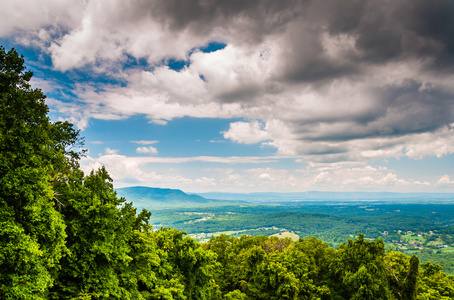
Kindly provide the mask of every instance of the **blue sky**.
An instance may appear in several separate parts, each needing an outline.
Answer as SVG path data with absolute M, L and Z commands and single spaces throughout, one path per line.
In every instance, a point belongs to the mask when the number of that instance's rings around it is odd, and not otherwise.
M 249 1 L 244 3 L 224 1 L 177 3 L 139 0 L 130 5 L 120 1 L 39 0 L 34 2 L 18 1 L 4 3 L 0 16 L 0 44 L 7 49 L 16 48 L 25 58 L 28 68 L 34 72 L 33 86 L 45 92 L 52 120 L 69 120 L 80 129 L 89 153 L 81 162 L 84 172 L 105 165 L 112 176 L 116 187 L 139 185 L 182 189 L 187 192 L 338 191 L 454 192 L 454 87 L 454 68 L 453 25 L 454 6 L 451 1 L 437 1 L 430 5 L 425 1 L 400 0 L 390 3 L 346 1 L 341 5 L 336 1 L 311 2 L 283 1 Z

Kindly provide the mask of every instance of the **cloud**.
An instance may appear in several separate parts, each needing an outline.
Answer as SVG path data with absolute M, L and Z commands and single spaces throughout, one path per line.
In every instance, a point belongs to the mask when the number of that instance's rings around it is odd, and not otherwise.
M 268 135 L 266 131 L 261 129 L 261 125 L 257 120 L 252 122 L 239 122 L 231 123 L 229 130 L 223 133 L 224 139 L 230 139 L 236 142 L 240 143 L 249 144 L 254 144 L 266 140 Z
M 179 188 L 188 186 L 193 183 L 193 180 L 184 177 L 178 174 L 155 171 L 148 171 L 144 170 L 144 163 L 138 159 L 130 159 L 126 156 L 115 154 L 107 154 L 96 159 L 89 157 L 83 158 L 81 166 L 82 170 L 87 173 L 94 169 L 99 169 L 102 165 L 107 167 L 112 178 L 114 179 L 116 187 L 121 187 L 133 185 L 144 185 Z
M 155 148 L 151 146 L 147 146 L 149 147 L 138 147 L 136 150 L 137 153 L 141 154 L 145 154 L 156 155 L 158 154 L 158 150 Z
M 140 144 L 143 145 L 150 145 L 158 143 L 160 141 L 150 140 L 140 140 L 138 141 L 130 141 L 130 143 Z
M 454 185 L 454 181 L 451 181 L 450 176 L 448 175 L 444 175 L 434 184 L 437 186 L 450 186 Z
M 75 0 L 62 1 L 56 0 L 30 1 L 22 0 L 12 2 L 4 3 L 0 16 L 0 36 L 4 36 L 16 35 L 17 39 L 21 35 L 21 41 L 31 42 L 32 40 L 39 39 L 45 42 L 49 42 L 49 39 L 58 32 L 72 29 L 80 22 L 83 12 L 83 2 Z M 22 35 L 17 34 L 22 32 Z
M 317 165 L 313 164 L 309 166 L 298 165 L 294 168 L 262 167 L 261 163 L 267 162 L 267 158 L 251 157 L 177 157 L 173 158 L 144 156 L 138 157 L 129 157 L 117 154 L 107 154 L 96 158 L 87 156 L 80 162 L 85 173 L 105 165 L 108 169 L 117 187 L 136 185 L 156 186 L 178 188 L 188 191 L 208 192 L 215 186 L 217 191 L 256 192 L 261 191 L 299 192 L 312 190 L 327 191 L 405 191 L 409 192 L 433 190 L 441 186 L 449 186 L 453 184 L 448 175 L 443 176 L 440 180 L 431 182 L 423 180 L 402 178 L 393 170 L 383 167 L 374 167 L 369 165 L 349 166 L 344 163 L 336 165 L 330 164 L 331 169 L 323 165 Z M 196 164 L 200 162 L 205 163 L 209 161 L 214 168 L 206 169 L 198 167 L 183 171 L 184 168 L 177 168 L 177 164 Z M 252 163 L 258 164 L 255 168 L 247 167 Z M 225 169 L 225 164 L 231 165 Z M 241 163 L 240 167 L 233 166 Z
M 233 180 L 239 180 L 238 174 L 230 176 L 229 184 L 225 184 L 225 178 L 203 176 L 199 176 L 199 170 L 192 174 L 184 176 L 173 168 L 169 168 L 166 164 L 178 164 L 202 162 L 206 162 L 224 164 L 246 164 L 268 162 L 274 161 L 270 158 L 258 157 L 185 157 L 181 158 L 143 157 L 129 157 L 114 153 L 110 153 L 96 158 L 88 156 L 83 158 L 81 162 L 81 167 L 84 172 L 88 173 L 92 170 L 105 166 L 114 180 L 116 187 L 120 187 L 134 185 L 141 185 L 167 187 L 178 188 L 193 191 L 207 191 L 205 188 L 217 185 L 221 190 L 227 186 L 231 188 L 234 184 Z M 228 170 L 223 169 L 223 175 Z M 213 173 L 220 173 L 215 171 Z
M 268 173 L 263 173 L 259 175 L 259 178 L 263 180 L 271 181 L 276 180 Z
M 280 1 L 188 1 L 184 3 L 138 0 L 132 4 L 121 1 L 47 1 L 30 3 L 11 1 L 2 6 L 0 14 L 0 37 L 17 37 L 17 42 L 40 49 L 52 57 L 53 69 L 68 72 L 83 70 L 93 78 L 73 85 L 74 102 L 48 99 L 50 107 L 82 129 L 90 125 L 89 119 L 117 120 L 140 114 L 148 117 L 151 122 L 164 125 L 176 118 L 239 118 L 246 121 L 233 122 L 228 131 L 223 132 L 224 138 L 247 144 L 263 143 L 276 148 L 279 155 L 298 156 L 301 161 L 312 163 L 364 163 L 377 159 L 406 156 L 414 160 L 433 155 L 440 157 L 454 152 L 451 126 L 454 122 L 454 33 L 452 29 L 454 8 L 452 1 L 442 0 L 431 3 L 421 0 L 400 0 L 389 3 L 370 1 Z M 226 47 L 210 53 L 201 50 L 211 42 L 225 43 Z M 171 59 L 184 61 L 184 68 L 174 71 L 166 65 Z M 98 83 L 100 74 L 111 79 L 113 83 Z M 56 85 L 37 83 L 47 89 L 59 89 Z
M 106 148 L 105 151 L 107 155 L 103 155 L 98 158 L 89 157 L 83 158 L 85 161 L 92 162 L 102 162 L 105 160 L 110 161 L 116 159 L 134 162 L 134 164 L 146 164 L 150 163 L 167 164 L 178 164 L 196 162 L 207 162 L 225 164 L 249 164 L 270 163 L 277 162 L 278 158 L 274 156 L 235 156 L 225 157 L 207 156 L 185 157 L 149 157 L 139 156 L 135 157 L 119 155 L 117 154 L 118 150 L 113 150 L 109 148 Z
M 195 181 L 195 183 L 201 186 L 215 186 L 216 184 L 215 180 L 214 178 L 200 177 L 202 178 L 197 178 Z
M 104 150 L 106 154 L 110 155 L 114 155 L 118 154 L 119 150 L 115 149 L 105 148 Z
M 55 67 L 65 70 L 89 64 L 98 64 L 104 61 L 113 62 L 126 59 L 126 54 L 136 58 L 145 58 L 155 63 L 168 58 L 187 59 L 191 51 L 212 41 L 220 40 L 246 50 L 260 49 L 265 45 L 274 44 L 282 64 L 281 72 L 297 81 L 316 81 L 363 72 L 362 66 L 412 59 L 423 60 L 426 68 L 450 69 L 453 64 L 452 58 L 454 51 L 451 44 L 452 34 L 450 13 L 454 12 L 454 6 L 450 0 L 438 1 L 432 5 L 422 0 L 412 1 L 402 0 L 384 5 L 374 2 L 345 1 L 342 5 L 335 0 L 318 2 L 271 1 L 236 2 L 214 1 L 208 2 L 193 0 L 182 3 L 140 0 L 130 4 L 117 0 L 109 1 L 105 0 L 83 2 L 71 0 L 61 1 L 43 0 L 32 4 L 25 1 L 17 1 L 5 4 L 2 10 L 1 36 L 7 36 L 20 32 L 53 39 L 49 49 L 53 56 Z M 45 35 L 53 31 L 59 31 L 57 35 Z
M 397 185 L 395 184 L 402 185 L 406 185 L 410 183 L 405 180 L 401 179 L 398 178 L 396 174 L 391 173 L 387 173 L 386 175 L 375 176 L 375 177 L 370 176 L 366 176 L 355 179 L 349 179 L 344 181 L 343 183 L 344 185 L 361 186 L 382 186 Z

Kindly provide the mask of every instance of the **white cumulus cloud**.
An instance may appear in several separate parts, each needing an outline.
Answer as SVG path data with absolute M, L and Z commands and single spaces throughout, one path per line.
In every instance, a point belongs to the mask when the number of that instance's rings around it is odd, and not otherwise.
M 449 175 L 443 175 L 436 183 L 437 186 L 447 186 L 454 185 L 454 181 L 451 180 Z
M 111 155 L 118 154 L 119 150 L 117 149 L 112 149 L 107 147 L 107 148 L 104 149 L 105 153 L 109 155 Z
M 158 154 L 158 150 L 154 147 L 150 146 L 146 147 L 145 146 L 143 147 L 138 147 L 136 150 L 137 153 L 141 154 L 145 154 L 156 155 Z
M 261 129 L 261 125 L 257 120 L 252 122 L 239 122 L 231 123 L 228 131 L 223 132 L 224 138 L 240 143 L 249 144 L 254 144 L 268 139 L 268 135 L 267 131 Z

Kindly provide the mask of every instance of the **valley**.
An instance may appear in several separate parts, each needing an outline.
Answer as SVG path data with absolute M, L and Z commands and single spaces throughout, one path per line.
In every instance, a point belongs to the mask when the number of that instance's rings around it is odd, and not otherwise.
M 423 261 L 430 261 L 441 265 L 448 274 L 454 274 L 454 202 L 445 193 L 439 197 L 435 194 L 433 200 L 428 199 L 428 195 L 413 195 L 416 200 L 411 200 L 411 195 L 398 194 L 393 198 L 388 192 L 383 198 L 377 199 L 380 195 L 363 193 L 360 197 L 353 194 L 331 193 L 323 194 L 318 192 L 318 199 L 301 199 L 291 195 L 294 200 L 290 202 L 289 195 L 270 195 L 260 194 L 260 200 L 247 193 L 243 197 L 237 194 L 229 200 L 207 199 L 197 195 L 188 195 L 181 191 L 141 188 L 139 193 L 133 188 L 128 188 L 128 194 L 119 189 L 118 194 L 133 202 L 136 207 L 148 209 L 152 214 L 150 221 L 154 228 L 169 227 L 184 231 L 191 237 L 200 242 L 205 242 L 222 234 L 238 237 L 242 235 L 260 235 L 284 237 L 295 239 L 314 236 L 327 242 L 334 247 L 356 237 L 360 233 L 364 233 L 366 239 L 373 240 L 380 238 L 385 242 L 386 249 L 399 251 L 409 255 L 416 254 Z M 153 199 L 153 193 L 160 196 Z M 349 195 L 354 200 L 348 200 Z M 242 197 L 248 201 L 241 201 Z

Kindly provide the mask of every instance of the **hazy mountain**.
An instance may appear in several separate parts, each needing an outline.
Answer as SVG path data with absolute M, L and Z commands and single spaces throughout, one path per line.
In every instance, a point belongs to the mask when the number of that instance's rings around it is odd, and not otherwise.
M 279 203 L 284 204 L 314 202 L 356 203 L 364 201 L 383 202 L 418 203 L 433 203 L 435 202 L 450 203 L 454 202 L 454 194 L 450 193 L 402 193 L 380 192 L 324 192 L 312 191 L 300 193 L 232 193 L 213 192 L 193 194 L 189 194 L 177 189 L 168 189 L 138 186 L 117 189 L 118 195 L 127 199 L 127 201 L 132 201 L 137 208 L 146 208 L 152 210 L 169 208 L 223 206 L 245 204 L 243 201 L 255 203 Z
M 127 201 L 132 201 L 136 207 L 150 209 L 161 209 L 181 207 L 202 207 L 224 205 L 230 205 L 236 203 L 235 201 L 226 201 L 207 199 L 199 195 L 188 194 L 178 189 L 156 188 L 140 186 L 129 187 L 116 189 L 118 196 L 126 198 Z
M 133 187 L 129 187 L 117 189 L 116 190 L 119 196 L 124 197 L 129 201 L 147 200 L 151 200 L 159 202 L 190 202 L 205 203 L 210 201 L 199 195 L 189 195 L 180 190 L 176 189 L 170 189 L 156 188 L 140 186 L 135 186 Z
M 381 192 L 330 192 L 308 191 L 310 192 L 292 193 L 224 193 L 218 192 L 198 193 L 199 196 L 211 199 L 215 199 L 257 202 L 288 202 L 311 201 L 327 201 L 331 202 L 342 201 L 379 201 L 414 202 L 440 202 L 450 202 L 454 201 L 454 193 L 403 193 Z

